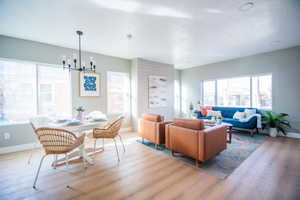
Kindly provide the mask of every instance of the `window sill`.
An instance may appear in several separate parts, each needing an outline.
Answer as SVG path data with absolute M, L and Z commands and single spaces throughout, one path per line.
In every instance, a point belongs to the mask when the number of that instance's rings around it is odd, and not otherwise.
M 30 123 L 27 121 L 22 121 L 20 122 L 0 122 L 0 127 L 3 126 L 9 126 L 22 125 L 26 125 Z

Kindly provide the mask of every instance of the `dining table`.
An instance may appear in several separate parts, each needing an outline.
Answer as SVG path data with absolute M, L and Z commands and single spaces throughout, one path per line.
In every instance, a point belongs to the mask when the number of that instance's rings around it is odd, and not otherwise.
M 51 128 L 62 129 L 72 132 L 78 137 L 82 135 L 83 134 L 86 136 L 87 131 L 89 131 L 95 128 L 101 128 L 105 127 L 108 123 L 107 120 L 94 120 L 88 119 L 90 120 L 84 120 L 77 124 L 69 124 L 68 122 L 64 122 L 52 121 L 47 124 L 47 127 Z M 67 164 L 66 161 L 71 159 L 74 158 L 78 157 L 79 158 L 75 160 L 79 160 L 84 159 L 87 163 L 92 164 L 93 164 L 93 159 L 87 154 L 91 153 L 92 149 L 91 148 L 87 149 L 85 146 L 85 142 L 84 144 L 80 146 L 78 151 L 75 151 L 64 157 L 59 159 L 55 159 L 51 166 L 55 167 L 61 165 Z

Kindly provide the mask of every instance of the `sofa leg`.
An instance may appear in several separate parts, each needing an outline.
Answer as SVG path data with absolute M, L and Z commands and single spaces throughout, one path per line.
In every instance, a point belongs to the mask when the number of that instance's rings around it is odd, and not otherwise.
M 195 164 L 197 168 L 199 167 L 199 163 L 197 159 L 195 159 Z
M 175 156 L 175 154 L 173 153 L 176 153 L 172 150 L 171 149 L 171 153 L 174 158 Z
M 251 137 L 255 136 L 254 135 L 254 131 L 252 130 L 250 130 Z
M 142 144 L 144 144 L 144 138 L 142 138 Z
M 156 143 L 155 145 L 155 149 L 158 149 L 158 145 Z

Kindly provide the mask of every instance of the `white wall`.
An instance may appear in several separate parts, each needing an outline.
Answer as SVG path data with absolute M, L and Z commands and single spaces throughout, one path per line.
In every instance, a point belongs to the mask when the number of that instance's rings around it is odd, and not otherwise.
M 61 67 L 61 55 L 72 55 L 73 53 L 77 53 L 77 50 L 55 46 L 32 41 L 24 40 L 0 35 L 0 59 L 3 58 L 9 59 L 30 61 L 36 63 L 52 64 Z M 72 108 L 81 105 L 87 109 L 87 113 L 93 110 L 99 110 L 105 113 L 107 112 L 106 79 L 107 71 L 125 72 L 130 73 L 130 67 L 131 63 L 130 60 L 108 56 L 87 52 L 83 52 L 83 57 L 87 60 L 92 56 L 97 63 L 96 71 L 101 74 L 101 93 L 100 97 L 79 97 L 79 76 L 78 72 L 73 72 L 71 77 L 72 81 Z M 35 137 L 29 125 L 27 124 L 0 126 L 0 147 L 30 143 L 35 141 Z M 3 140 L 3 132 L 7 132 L 11 133 L 11 140 Z M 127 119 L 124 126 L 131 126 L 131 119 Z
M 172 120 L 174 116 L 174 88 L 175 70 L 173 65 L 165 64 L 151 61 L 139 58 L 133 60 L 132 65 L 132 84 L 133 89 L 132 93 L 133 97 L 133 107 L 134 127 L 136 130 L 137 126 L 137 120 L 143 113 L 147 112 L 152 113 L 159 114 L 164 116 L 166 120 Z M 167 79 L 168 94 L 167 95 L 167 107 L 153 108 L 149 108 L 148 103 L 148 77 L 152 75 L 159 76 L 165 76 Z
M 293 127 L 300 130 L 300 84 L 300 46 L 297 47 L 251 56 L 232 60 L 218 63 L 201 66 L 188 69 L 182 70 L 181 74 L 182 92 L 182 110 L 186 111 L 189 104 L 191 102 L 195 103 L 202 98 L 201 93 L 202 88 L 201 83 L 202 80 L 223 78 L 235 77 L 236 76 L 253 75 L 267 73 L 272 73 L 273 81 L 272 83 L 273 87 L 273 111 L 278 112 L 284 112 L 289 114 Z

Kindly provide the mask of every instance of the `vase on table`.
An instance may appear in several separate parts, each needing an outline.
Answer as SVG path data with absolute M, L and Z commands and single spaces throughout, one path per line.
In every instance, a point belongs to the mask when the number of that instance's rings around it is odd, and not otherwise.
M 83 116 L 83 112 L 82 111 L 78 111 L 76 118 L 78 120 L 81 122 L 83 121 L 84 117 Z

